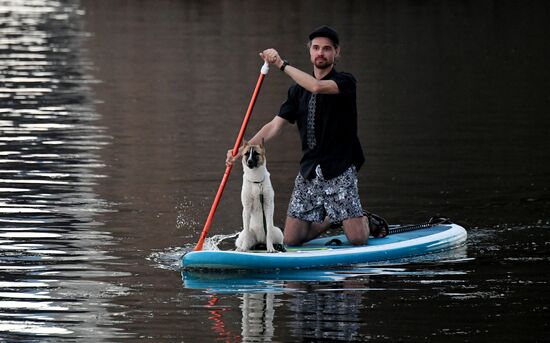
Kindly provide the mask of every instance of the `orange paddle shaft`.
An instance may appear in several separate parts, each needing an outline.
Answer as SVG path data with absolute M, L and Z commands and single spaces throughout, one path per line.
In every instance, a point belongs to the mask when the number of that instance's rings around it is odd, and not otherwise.
M 251 115 L 263 81 L 269 70 L 268 64 L 266 61 L 261 69 L 259 77 L 245 116 L 235 143 L 232 153 L 233 157 L 237 155 L 240 146 L 243 139 L 246 128 Z M 194 251 L 198 251 L 202 250 L 205 239 L 212 223 L 215 212 L 220 201 L 232 168 L 232 165 L 228 165 L 225 170 L 224 174 L 216 195 L 197 245 L 195 246 Z

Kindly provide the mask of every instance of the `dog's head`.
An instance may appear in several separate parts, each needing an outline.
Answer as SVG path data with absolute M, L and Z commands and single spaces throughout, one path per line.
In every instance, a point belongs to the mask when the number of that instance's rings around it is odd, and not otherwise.
M 241 150 L 243 167 L 247 167 L 251 169 L 257 168 L 265 164 L 266 159 L 265 156 L 265 149 L 263 139 L 261 145 L 252 145 L 245 141 L 241 147 Z

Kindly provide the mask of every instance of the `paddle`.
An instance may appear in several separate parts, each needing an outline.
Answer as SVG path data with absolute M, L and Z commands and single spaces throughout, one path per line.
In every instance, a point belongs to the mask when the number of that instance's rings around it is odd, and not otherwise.
M 251 99 L 249 105 L 234 146 L 232 152 L 232 156 L 235 157 L 241 144 L 245 131 L 253 109 L 263 81 L 269 70 L 269 63 L 264 62 L 254 91 Z M 227 165 L 222 180 L 211 208 L 204 227 L 198 242 L 193 251 L 198 251 L 202 250 L 203 244 L 213 219 L 216 210 L 222 195 L 233 165 Z

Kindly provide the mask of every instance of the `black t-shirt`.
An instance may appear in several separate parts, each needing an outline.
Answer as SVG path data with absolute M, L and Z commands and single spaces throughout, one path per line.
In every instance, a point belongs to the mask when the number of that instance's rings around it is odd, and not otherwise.
M 333 68 L 329 74 L 325 76 L 322 80 L 334 80 L 339 87 L 339 94 L 317 94 L 316 99 L 315 131 L 316 143 L 315 149 L 309 149 L 307 142 L 307 125 L 308 103 L 312 93 L 295 84 L 289 88 L 287 100 L 282 104 L 278 115 L 292 124 L 296 123 L 300 134 L 303 156 L 300 162 L 300 174 L 307 179 L 315 178 L 315 167 L 320 164 L 324 178 L 329 179 L 339 176 L 353 164 L 358 171 L 364 162 L 363 152 L 357 134 L 356 80 L 351 74 L 337 71 Z

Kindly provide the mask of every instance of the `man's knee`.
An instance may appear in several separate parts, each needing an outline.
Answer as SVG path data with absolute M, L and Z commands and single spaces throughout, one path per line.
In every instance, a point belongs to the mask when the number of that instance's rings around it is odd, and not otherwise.
M 348 237 L 348 240 L 351 245 L 359 246 L 362 245 L 366 245 L 368 242 L 368 238 L 366 237 Z
M 349 242 L 353 245 L 364 245 L 368 243 L 369 230 L 368 226 L 368 222 L 366 223 L 363 216 L 356 218 L 351 218 L 343 222 L 344 226 L 344 231 Z
M 307 235 L 307 232 L 309 228 L 309 223 L 296 218 L 288 217 L 285 223 L 284 236 L 283 242 L 287 245 L 293 246 L 302 245 L 306 239 Z
M 298 246 L 303 244 L 304 242 L 303 235 L 299 235 L 295 230 L 286 228 L 285 229 L 283 233 L 284 234 L 283 241 L 284 244 L 290 246 Z
M 283 241 L 284 244 L 288 246 L 297 246 L 302 245 L 303 242 L 294 237 L 287 237 L 285 234 Z

